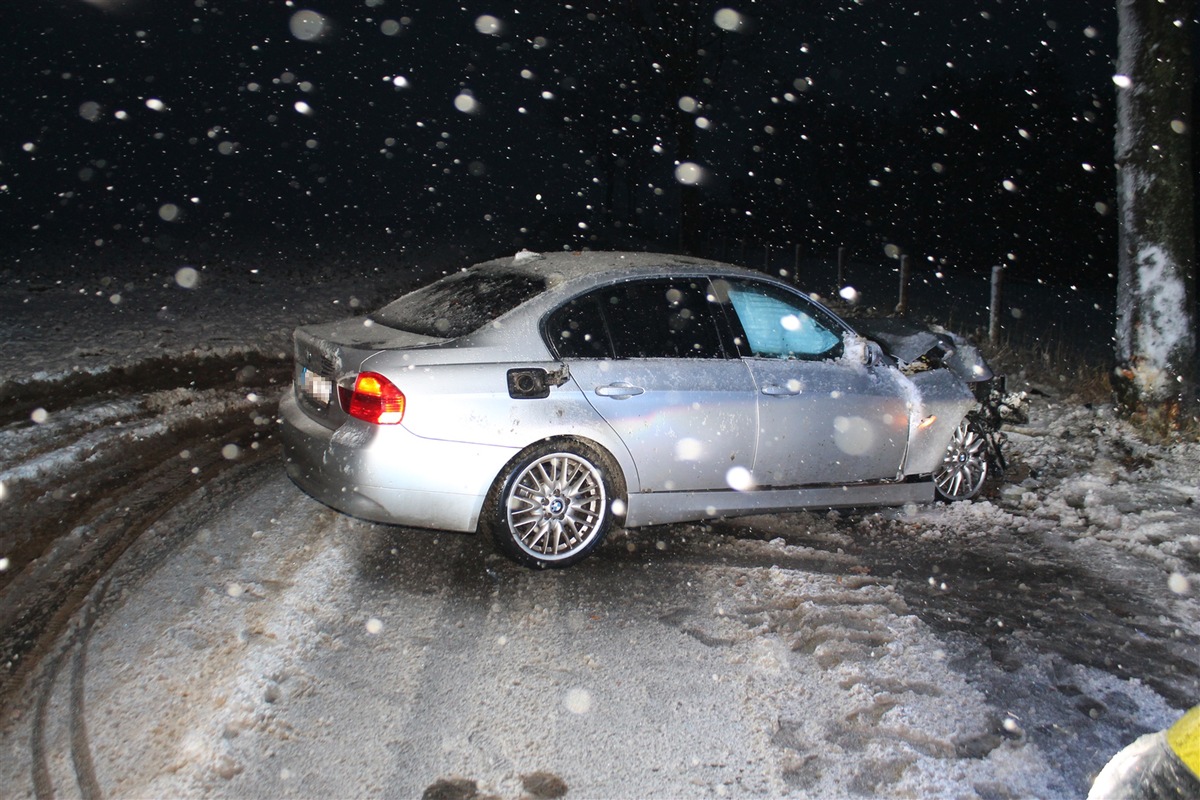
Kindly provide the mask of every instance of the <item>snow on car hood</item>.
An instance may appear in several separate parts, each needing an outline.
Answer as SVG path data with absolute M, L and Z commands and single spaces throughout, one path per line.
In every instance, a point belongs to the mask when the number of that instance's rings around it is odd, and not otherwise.
M 852 320 L 854 328 L 876 342 L 904 368 L 926 361 L 929 367 L 945 366 L 965 381 L 973 383 L 988 380 L 995 375 L 977 348 L 964 338 L 938 327 L 927 327 L 907 320 L 884 318 Z
M 852 320 L 853 326 L 863 334 L 879 343 L 889 355 L 906 364 L 912 363 L 939 346 L 953 343 L 949 336 L 941 337 L 930 329 L 905 320 L 883 318 Z

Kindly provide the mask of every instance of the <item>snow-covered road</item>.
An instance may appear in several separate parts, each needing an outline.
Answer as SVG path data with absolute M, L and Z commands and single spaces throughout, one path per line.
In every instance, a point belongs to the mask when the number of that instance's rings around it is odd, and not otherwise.
M 1196 609 L 1190 599 L 1152 591 L 1159 559 L 1138 562 L 1126 548 L 1106 553 L 1124 566 L 1112 581 L 1063 536 L 1062 526 L 1005 510 L 1026 500 L 857 515 L 793 514 L 619 533 L 596 557 L 571 570 L 537 574 L 493 555 L 481 537 L 388 528 L 345 518 L 307 499 L 284 478 L 268 439 L 261 454 L 189 484 L 102 575 L 72 621 L 13 697 L 3 734 L 0 779 L 20 796 L 243 796 L 418 795 L 441 779 L 507 798 L 521 795 L 524 779 L 587 797 L 707 795 L 1068 797 L 1078 795 L 1109 755 L 1135 734 L 1166 724 L 1197 681 Z M 1169 526 L 1169 508 L 1158 506 L 1154 519 Z
M 715 534 L 691 525 L 630 534 L 575 570 L 547 573 L 526 572 L 491 554 L 478 537 L 389 529 L 347 519 L 303 498 L 268 460 L 226 472 L 163 517 L 100 582 L 69 635 L 58 641 L 4 736 L 3 783 L 31 795 L 90 796 L 329 796 L 351 794 L 417 796 L 440 779 L 476 780 L 481 792 L 516 797 L 528 775 L 556 775 L 577 796 L 784 795 L 1071 796 L 1123 726 L 1153 726 L 1170 715 L 1148 689 L 1013 644 L 1000 665 L 970 636 L 940 636 L 919 618 L 892 580 L 873 577 L 865 560 L 833 550 Z M 831 546 L 847 524 L 799 515 L 760 521 L 804 538 L 821 529 Z
M 391 528 L 345 518 L 308 499 L 283 476 L 270 422 L 287 340 L 255 308 L 289 306 L 301 320 L 337 315 L 256 277 L 251 291 L 229 274 L 208 280 L 214 296 L 183 294 L 196 312 L 162 320 L 181 288 L 167 284 L 127 290 L 121 302 L 74 290 L 56 298 L 93 330 L 120 329 L 96 346 L 130 381 L 53 367 L 79 358 L 29 337 L 25 361 L 9 359 L 0 388 L 20 400 L 34 387 L 59 386 L 55 403 L 13 416 L 0 430 L 0 627 L 5 711 L 0 723 L 0 784 L 11 797 L 221 796 L 656 797 L 701 796 L 1078 797 L 1109 756 L 1142 733 L 1167 726 L 1200 695 L 1200 447 L 1143 445 L 1106 407 L 1089 408 L 1047 394 L 1031 398 L 1029 423 L 1011 432 L 1012 482 L 987 502 L 852 514 L 791 514 L 615 533 L 593 558 L 568 571 L 530 572 L 494 555 L 483 537 Z M 3 298 L 12 330 L 34 325 L 43 296 L 20 304 L 19 287 Z M 135 366 L 164 357 L 172 368 L 141 373 Z

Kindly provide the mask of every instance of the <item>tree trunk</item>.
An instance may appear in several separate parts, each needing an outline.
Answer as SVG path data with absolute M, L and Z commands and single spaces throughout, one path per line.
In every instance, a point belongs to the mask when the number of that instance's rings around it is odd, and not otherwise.
M 1157 428 L 1175 428 L 1196 413 L 1195 252 L 1193 203 L 1191 103 L 1194 78 L 1191 53 L 1193 0 L 1117 0 L 1119 27 L 1117 89 L 1116 167 L 1119 210 L 1119 242 L 1116 345 L 1117 369 L 1114 384 L 1120 404 L 1127 413 L 1143 416 Z

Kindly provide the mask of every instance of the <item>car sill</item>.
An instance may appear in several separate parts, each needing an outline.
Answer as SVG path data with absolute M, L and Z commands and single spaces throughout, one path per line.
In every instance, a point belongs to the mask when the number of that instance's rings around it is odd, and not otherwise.
M 932 480 L 922 479 L 896 483 L 881 483 L 782 489 L 767 489 L 745 492 L 731 490 L 703 492 L 640 493 L 629 496 L 624 524 L 629 527 L 680 522 L 705 518 L 746 515 L 791 510 L 903 505 L 909 503 L 928 503 L 935 499 Z

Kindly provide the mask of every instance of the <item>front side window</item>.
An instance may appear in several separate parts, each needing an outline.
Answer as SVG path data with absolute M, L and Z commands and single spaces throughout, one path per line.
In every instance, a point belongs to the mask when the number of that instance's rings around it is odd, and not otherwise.
M 769 284 L 761 284 L 748 281 L 730 281 L 727 285 L 728 299 L 740 323 L 750 350 L 756 357 L 787 358 L 813 360 L 837 357 L 842 352 L 842 337 L 834 320 L 804 298 Z

